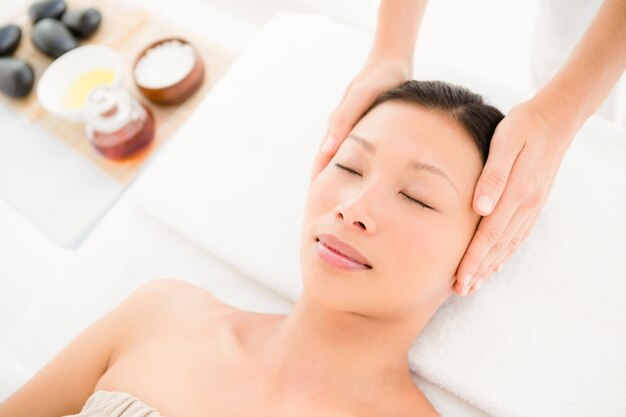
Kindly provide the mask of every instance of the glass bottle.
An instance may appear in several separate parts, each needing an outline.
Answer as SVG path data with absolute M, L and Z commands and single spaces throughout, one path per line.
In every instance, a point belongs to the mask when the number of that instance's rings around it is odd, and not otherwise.
M 84 111 L 86 135 L 90 142 L 98 152 L 108 158 L 118 160 L 130 158 L 137 155 L 152 142 L 155 130 L 155 124 L 153 116 L 150 110 L 135 99 L 123 88 L 108 86 L 102 86 L 94 89 L 88 96 Z

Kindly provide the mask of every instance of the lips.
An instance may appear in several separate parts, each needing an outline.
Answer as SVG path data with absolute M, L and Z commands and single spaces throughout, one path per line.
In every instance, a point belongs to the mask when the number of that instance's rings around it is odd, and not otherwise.
M 336 236 L 332 234 L 319 234 L 315 240 L 318 241 L 335 252 L 344 257 L 352 261 L 360 264 L 365 266 L 370 269 L 372 268 L 367 259 L 360 253 L 354 248 L 347 243 L 341 240 Z

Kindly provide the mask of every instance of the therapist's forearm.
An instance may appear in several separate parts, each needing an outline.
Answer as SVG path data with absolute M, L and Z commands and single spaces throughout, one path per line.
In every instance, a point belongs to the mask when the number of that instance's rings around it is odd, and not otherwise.
M 374 42 L 368 60 L 376 60 L 387 59 L 405 61 L 408 65 L 412 65 L 415 46 L 417 36 L 426 6 L 428 0 L 381 0 L 378 12 L 378 16 Z
M 584 123 L 601 105 L 626 69 L 626 0 L 605 0 L 582 37 L 562 67 L 546 85 L 532 98 L 555 125 L 570 133 L 575 133 Z

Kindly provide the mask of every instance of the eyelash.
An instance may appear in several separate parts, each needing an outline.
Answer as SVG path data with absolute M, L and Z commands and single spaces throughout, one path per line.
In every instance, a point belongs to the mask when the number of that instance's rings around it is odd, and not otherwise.
M 399 193 L 403 196 L 403 198 L 407 200 L 411 203 L 416 204 L 422 207 L 434 210 L 432 207 L 428 206 L 420 201 L 413 198 L 403 193 Z M 360 176 L 362 175 L 352 169 L 342 165 L 338 163 L 333 164 L 339 168 L 350 173 L 355 174 Z

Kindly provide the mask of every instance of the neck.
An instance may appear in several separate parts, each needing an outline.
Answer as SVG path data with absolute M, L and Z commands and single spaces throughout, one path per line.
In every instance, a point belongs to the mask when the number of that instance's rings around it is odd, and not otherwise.
M 386 389 L 394 390 L 414 384 L 411 379 L 408 367 L 408 352 L 411 345 L 442 301 L 438 300 L 414 314 L 393 319 L 368 316 L 351 312 L 332 310 L 320 304 L 303 291 L 292 312 L 274 323 L 269 335 L 258 348 L 260 355 L 260 365 L 268 371 L 270 384 L 279 392 L 293 389 L 312 394 L 333 390 L 340 396 L 352 392 L 362 398 L 369 393 L 379 393 Z

